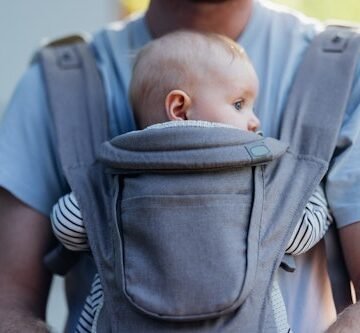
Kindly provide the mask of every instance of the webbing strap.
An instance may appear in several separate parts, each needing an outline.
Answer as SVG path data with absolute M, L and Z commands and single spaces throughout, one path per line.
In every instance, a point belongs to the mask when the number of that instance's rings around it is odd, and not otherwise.
M 67 177 L 68 169 L 72 167 L 90 165 L 95 162 L 95 149 L 108 138 L 108 124 L 106 108 L 105 94 L 101 78 L 96 66 L 94 56 L 87 43 L 77 43 L 63 46 L 44 48 L 40 54 L 44 77 L 47 89 L 49 107 L 53 114 L 57 135 L 57 142 L 62 166 Z
M 301 154 L 314 156 L 329 163 L 334 152 L 338 135 L 347 106 L 359 57 L 360 43 L 359 33 L 346 27 L 329 26 L 325 31 L 316 36 L 306 53 L 303 61 L 298 70 L 288 101 L 281 127 L 280 139 L 290 144 L 290 148 Z M 338 313 L 352 302 L 349 279 L 343 259 L 339 242 L 334 232 L 329 232 L 325 239 L 327 252 L 328 268 L 335 305 Z

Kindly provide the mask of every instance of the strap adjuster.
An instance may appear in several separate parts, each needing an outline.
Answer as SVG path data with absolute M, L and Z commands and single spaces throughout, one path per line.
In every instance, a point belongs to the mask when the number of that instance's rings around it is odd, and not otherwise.
M 63 69 L 70 69 L 77 68 L 81 67 L 81 61 L 75 49 L 75 46 L 67 46 L 63 47 L 59 47 L 56 51 L 57 61 L 58 66 Z
M 323 51 L 326 52 L 343 52 L 346 48 L 351 37 L 353 33 L 350 31 L 334 31 L 332 35 L 327 39 L 325 41 L 323 47 Z

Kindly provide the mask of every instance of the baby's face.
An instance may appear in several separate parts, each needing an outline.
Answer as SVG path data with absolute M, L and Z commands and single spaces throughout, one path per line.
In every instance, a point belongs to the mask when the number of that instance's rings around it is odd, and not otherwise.
M 192 95 L 192 105 L 186 118 L 193 120 L 202 120 L 227 124 L 234 126 L 247 131 L 255 131 L 259 129 L 260 125 L 260 121 L 254 114 L 253 109 L 258 90 L 258 80 L 255 72 L 251 64 L 246 60 L 235 58 L 230 64 L 228 63 L 217 70 L 212 70 L 208 77 L 203 78 L 201 86 L 196 87 Z

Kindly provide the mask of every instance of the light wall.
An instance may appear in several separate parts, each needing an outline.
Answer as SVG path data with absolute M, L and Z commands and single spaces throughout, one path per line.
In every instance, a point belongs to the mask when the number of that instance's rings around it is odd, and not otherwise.
M 307 15 L 315 17 L 321 20 L 333 20 L 350 21 L 358 25 L 360 24 L 360 0 L 341 0 L 343 1 L 335 0 L 273 0 L 286 5 L 301 11 Z
M 117 0 L 63 0 L 59 1 L 51 0 L 16 0 L 6 1 L 2 0 L 0 6 L 0 39 L 1 43 L 0 50 L 0 115 L 8 101 L 17 81 L 25 69 L 28 63 L 32 53 L 36 50 L 42 40 L 47 37 L 52 38 L 76 32 L 87 31 L 93 31 L 107 22 L 115 20 L 119 15 L 118 3 Z

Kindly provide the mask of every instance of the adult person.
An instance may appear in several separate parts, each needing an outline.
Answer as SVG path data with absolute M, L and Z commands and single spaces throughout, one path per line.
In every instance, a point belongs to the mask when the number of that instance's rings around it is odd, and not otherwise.
M 50 224 L 47 217 L 52 206 L 60 196 L 69 190 L 61 172 L 54 139 L 54 130 L 47 107 L 44 86 L 38 64 L 33 64 L 21 81 L 9 106 L 0 129 L 0 185 L 2 189 L 0 195 L 0 318 L 2 330 L 8 332 L 42 332 L 47 330 L 43 323 L 48 289 L 51 277 L 43 264 L 43 256 L 51 243 Z M 111 31 L 101 32 L 94 37 L 93 44 L 106 88 L 111 131 L 113 135 L 134 129 L 133 117 L 126 101 L 129 73 L 127 61 L 128 55 L 151 39 L 180 28 L 216 32 L 240 41 L 247 51 L 259 76 L 261 88 L 256 107 L 266 135 L 276 137 L 290 86 L 303 54 L 317 30 L 317 23 L 284 11 L 266 2 L 253 0 L 152 0 L 145 16 L 132 22 L 131 44 L 125 45 L 124 41 L 116 38 L 118 26 Z M 360 82 L 358 74 L 338 142 L 339 154 L 334 158 L 326 186 L 328 200 L 336 219 L 348 268 L 357 293 L 360 294 L 360 228 L 360 206 L 357 202 L 360 192 L 360 173 L 354 167 L 360 148 L 358 124 L 360 115 Z M 325 330 L 336 317 L 325 269 L 322 247 L 316 247 L 311 253 L 297 260 L 297 270 L 295 274 L 282 273 L 280 278 L 291 324 L 295 332 L 320 332 Z M 349 307 L 328 332 L 355 332 L 357 319 L 360 313 L 360 304 Z M 77 299 L 72 299 L 70 311 L 74 318 L 77 314 L 73 307 Z

